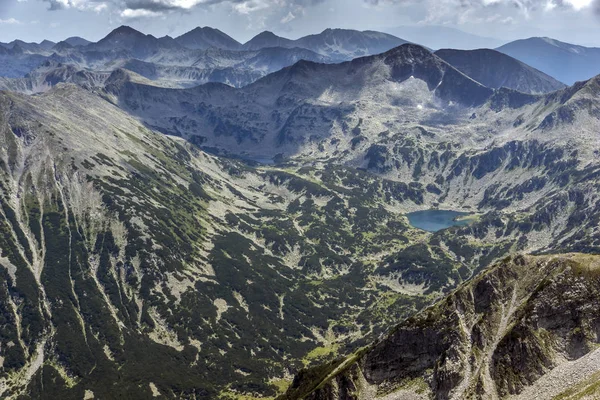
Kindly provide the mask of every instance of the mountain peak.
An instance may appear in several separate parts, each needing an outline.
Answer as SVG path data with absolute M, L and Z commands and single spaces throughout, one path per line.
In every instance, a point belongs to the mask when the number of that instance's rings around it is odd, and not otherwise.
M 203 50 L 214 47 L 230 50 L 238 50 L 242 45 L 234 39 L 218 29 L 206 26 L 207 27 L 202 27 L 198 26 L 192 30 L 174 39 L 179 43 L 179 44 L 190 49 L 199 49 Z
M 91 42 L 81 37 L 75 36 L 65 39 L 64 42 L 65 42 L 72 46 L 76 47 L 77 46 L 86 46 L 91 43 Z
M 219 29 L 207 26 L 201 27 L 202 26 L 197 26 L 197 27 L 193 29 L 189 32 L 187 33 L 196 32 L 216 32 L 223 33 Z
M 128 36 L 135 35 L 137 36 L 142 35 L 146 36 L 145 35 L 139 31 L 138 31 L 131 27 L 126 25 L 123 25 L 119 27 L 110 32 L 108 36 L 106 37 L 121 36 Z
M 42 40 L 44 41 L 40 42 L 40 46 L 46 49 L 49 49 L 53 47 L 53 46 L 57 44 L 53 42 L 48 40 Z
M 416 60 L 420 60 L 433 57 L 434 55 L 433 53 L 424 47 L 416 44 L 409 43 L 405 43 L 392 49 L 382 54 L 387 58 L 385 59 L 401 58 L 406 61 L 414 62 L 416 58 Z
M 52 49 L 55 50 L 60 51 L 70 49 L 74 47 L 66 41 L 62 41 L 54 45 Z
M 267 31 L 267 30 L 257 34 L 254 38 L 254 39 L 259 38 L 275 38 L 279 37 L 271 31 Z
M 243 45 L 244 50 L 258 50 L 263 48 L 274 47 L 285 47 L 289 48 L 293 46 L 294 41 L 279 36 L 270 31 L 263 31 L 255 36 L 250 40 Z

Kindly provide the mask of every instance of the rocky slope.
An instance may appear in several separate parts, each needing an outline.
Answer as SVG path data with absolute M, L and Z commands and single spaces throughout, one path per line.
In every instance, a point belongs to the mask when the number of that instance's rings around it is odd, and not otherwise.
M 110 76 L 110 72 L 97 72 L 86 70 L 81 70 L 72 65 L 66 65 L 56 62 L 48 60 L 22 78 L 4 78 L 0 77 L 0 89 L 27 94 L 34 94 L 44 92 L 61 83 L 74 83 L 80 86 L 89 88 L 94 87 L 102 87 L 106 79 Z
M 334 367 L 326 374 L 314 377 L 308 371 L 298 376 L 284 398 L 327 399 L 383 399 L 434 398 L 438 399 L 503 398 L 510 396 L 518 398 L 549 399 L 592 379 L 600 366 L 598 334 L 600 319 L 596 312 L 600 298 L 600 259 L 597 255 L 568 254 L 541 256 L 512 256 L 495 265 L 445 298 L 394 328 L 387 337 Z M 545 375 L 556 377 L 553 385 L 548 385 Z
M 304 366 L 350 352 L 379 336 L 390 324 L 403 319 L 509 252 L 541 249 L 596 248 L 595 195 L 592 189 L 594 169 L 579 177 L 581 184 L 551 195 L 544 191 L 563 175 L 552 149 L 509 147 L 522 161 L 515 171 L 522 175 L 532 168 L 551 179 L 545 185 L 531 184 L 500 198 L 509 199 L 520 211 L 487 212 L 471 225 L 430 234 L 409 227 L 403 212 L 428 207 L 444 195 L 424 182 L 392 180 L 333 162 L 327 165 L 300 161 L 278 166 L 255 167 L 207 155 L 185 141 L 150 130 L 102 98 L 107 92 L 82 89 L 74 85 L 60 85 L 38 97 L 1 93 L 2 121 L 2 235 L 0 267 L 3 272 L 0 389 L 4 397 L 30 396 L 56 398 L 106 397 L 107 393 L 128 397 L 147 397 L 157 392 L 168 398 L 256 395 L 276 395 L 287 377 Z M 565 107 L 587 99 L 581 88 L 562 95 Z M 481 154 L 461 157 L 464 171 L 478 171 Z M 147 86 L 143 79 L 123 72 L 119 78 L 132 84 Z M 498 187 L 486 197 L 491 202 L 507 188 Z M 108 86 L 124 87 L 114 73 Z M 540 204 L 529 206 L 540 190 Z M 584 237 L 572 233 L 586 229 Z
M 325 173 L 299 165 L 254 168 L 238 162 L 209 156 L 182 140 L 151 131 L 91 91 L 72 85 L 59 85 L 46 93 L 32 97 L 1 92 L 1 209 L 0 308 L 0 397 L 81 398 L 85 396 L 145 398 L 157 393 L 169 398 L 195 397 L 235 397 L 242 394 L 275 395 L 291 371 L 337 354 L 344 354 L 378 336 L 394 320 L 409 315 L 478 267 L 444 251 L 430 257 L 443 257 L 447 276 L 436 276 L 432 269 L 420 275 L 426 289 L 394 290 L 376 267 L 394 252 L 410 253 L 410 243 L 428 241 L 429 235 L 409 227 L 397 204 L 422 202 L 422 187 L 378 179 L 367 173 L 339 167 Z M 476 246 L 478 253 L 490 255 L 491 248 Z
M 123 79 L 107 80 L 106 90 L 123 109 L 143 119 L 148 124 L 168 133 L 184 137 L 201 136 L 204 145 L 236 153 L 274 156 L 279 153 L 286 155 L 321 153 L 329 158 L 357 145 L 350 142 L 356 136 L 367 135 L 370 139 L 397 124 L 418 124 L 420 120 L 434 114 L 441 119 L 467 115 L 470 106 L 482 105 L 493 95 L 493 91 L 467 77 L 424 48 L 414 45 L 405 45 L 383 54 L 334 65 L 320 64 L 303 61 L 238 90 L 220 85 L 207 85 L 187 90 L 170 90 L 133 84 Z M 370 141 L 366 137 L 360 148 Z M 313 132 L 309 138 L 306 134 L 307 130 Z
M 470 79 L 425 49 L 412 45 L 405 45 L 388 53 L 337 65 L 325 65 L 302 62 L 239 90 L 219 85 L 208 85 L 188 90 L 159 89 L 130 81 L 125 73 L 108 80 L 106 87 L 107 98 L 159 131 L 183 137 L 213 152 L 257 159 L 287 158 L 321 171 L 335 165 L 364 169 L 388 180 L 418 184 L 422 191 L 422 199 L 418 205 L 402 204 L 405 211 L 435 207 L 504 213 L 484 220 L 477 235 L 483 242 L 493 236 L 514 239 L 522 234 L 522 249 L 562 248 L 595 250 L 597 230 L 594 226 L 597 196 L 594 190 L 600 145 L 596 133 L 600 118 L 598 95 L 600 88 L 599 77 L 544 96 L 533 96 L 505 89 L 492 90 Z M 587 232 L 577 234 L 577 221 L 585 223 Z
M 464 51 L 448 49 L 443 49 L 435 52 L 435 54 L 466 75 L 488 87 L 497 89 L 503 87 L 531 94 L 540 94 L 547 93 L 564 88 L 565 85 L 553 78 L 509 56 L 494 50 L 485 49 Z

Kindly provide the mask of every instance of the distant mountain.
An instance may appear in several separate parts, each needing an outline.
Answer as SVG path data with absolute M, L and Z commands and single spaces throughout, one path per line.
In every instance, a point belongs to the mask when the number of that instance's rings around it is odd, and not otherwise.
M 0 48 L 0 77 L 15 78 L 22 77 L 37 67 L 47 59 L 47 56 L 39 54 L 32 54 L 25 51 L 17 44 L 10 48 Z
M 89 41 L 83 38 L 75 36 L 76 37 L 71 37 L 64 40 L 64 42 L 65 42 L 74 47 L 81 46 L 86 46 L 92 42 Z
M 498 51 L 486 49 L 474 50 L 461 50 L 443 49 L 435 52 L 435 54 L 468 76 L 488 87 L 493 88 L 504 87 L 531 94 L 540 94 L 554 91 L 566 87 L 562 83 L 538 70 Z
M 26 42 L 17 39 L 9 43 L 5 43 L 1 44 L 3 48 L 4 47 L 8 49 L 13 49 L 17 48 L 17 51 L 21 51 L 31 53 L 42 53 L 46 52 L 52 48 L 56 43 L 46 40 L 45 40 L 40 43 Z
M 397 37 L 384 33 L 372 31 L 360 31 L 344 29 L 327 29 L 318 34 L 306 36 L 296 40 L 291 40 L 280 37 L 270 32 L 263 32 L 252 39 L 242 47 L 247 50 L 271 47 L 285 47 L 289 48 L 296 47 L 305 48 L 322 55 L 328 57 L 334 61 L 347 61 L 359 57 L 383 53 L 384 52 L 408 42 Z
M 175 39 L 168 36 L 158 38 L 138 31 L 128 26 L 120 26 L 95 44 L 79 37 L 71 37 L 57 44 L 47 41 L 37 44 L 17 40 L 10 43 L 0 44 L 0 56 L 6 59 L 0 61 L 0 76 L 12 78 L 22 77 L 47 60 L 74 66 L 78 69 L 90 69 L 96 71 L 110 71 L 130 60 L 136 60 L 143 63 L 132 63 L 137 67 L 144 65 L 140 72 L 148 71 L 148 63 L 152 64 L 150 76 L 159 76 L 167 81 L 156 84 L 160 86 L 179 87 L 214 81 L 226 83 L 237 87 L 244 86 L 260 77 L 292 64 L 302 59 L 316 62 L 329 63 L 347 61 L 358 57 L 382 53 L 407 42 L 391 35 L 370 31 L 361 32 L 352 30 L 328 29 L 317 35 L 311 35 L 294 41 L 266 32 L 258 35 L 243 46 L 223 32 L 209 27 L 197 28 Z
M 242 45 L 234 39 L 221 31 L 220 30 L 208 27 L 198 27 L 193 30 L 175 38 L 176 42 L 185 47 L 191 49 L 207 49 L 212 47 L 230 50 L 239 50 Z
M 289 39 L 278 36 L 273 33 L 269 31 L 264 31 L 253 38 L 241 47 L 245 50 L 258 50 L 263 48 L 276 47 L 294 47 L 294 41 Z
M 302 60 L 320 63 L 328 63 L 332 61 L 327 57 L 316 53 L 310 50 L 301 48 L 268 47 L 259 50 L 250 57 L 245 60 L 243 64 L 244 68 L 271 73 L 292 65 Z
M 134 58 L 146 58 L 157 54 L 160 50 L 171 51 L 182 47 L 173 39 L 167 36 L 159 39 L 151 35 L 147 35 L 127 26 L 121 26 L 110 33 L 104 38 L 97 42 L 86 46 L 86 51 L 104 51 L 125 50 L 131 53 Z
M 521 61 L 569 85 L 577 81 L 586 80 L 600 73 L 600 48 L 593 48 L 575 45 L 558 41 L 554 39 L 543 37 L 534 37 L 527 39 L 519 40 L 500 46 L 497 50 Z
M 99 87 L 103 85 L 110 73 L 81 70 L 72 65 L 61 64 L 51 60 L 48 60 L 22 78 L 4 78 L 0 77 L 0 90 L 8 90 L 28 94 L 44 93 L 60 83 L 74 83 L 84 88 Z
M 429 25 L 424 26 L 403 26 L 394 28 L 386 29 L 386 31 L 410 41 L 436 50 L 446 48 L 467 50 L 485 48 L 495 48 L 506 42 L 496 38 L 484 37 L 468 33 L 455 28 L 443 26 Z
M 238 52 L 215 49 L 208 51 L 192 66 L 169 66 L 134 60 L 128 60 L 119 66 L 156 82 L 156 86 L 189 87 L 211 82 L 223 83 L 235 87 L 242 87 L 252 83 L 268 74 L 278 71 L 301 60 L 306 60 L 318 62 L 325 62 L 326 58 L 309 50 L 296 48 L 291 49 L 279 48 L 268 48 L 249 52 Z
M 378 114 L 381 107 L 389 114 L 388 106 L 398 107 L 395 115 L 403 120 L 422 118 L 420 108 L 424 115 L 435 115 L 436 123 L 443 123 L 446 106 L 465 108 L 483 105 L 495 92 L 466 76 L 426 49 L 416 45 L 406 44 L 382 54 L 338 64 L 325 64 L 303 61 L 283 69 L 240 89 L 235 89 L 222 85 L 205 85 L 185 90 L 172 90 L 133 84 L 128 80 L 108 81 L 107 90 L 120 106 L 160 131 L 188 138 L 202 132 L 204 145 L 230 152 L 253 152 L 272 155 L 297 151 L 305 145 L 309 147 L 307 132 L 317 132 L 327 137 L 339 120 L 352 117 L 365 119 Z M 318 141 L 319 137 L 314 134 L 309 141 Z M 184 110 L 199 110 L 190 114 Z
M 39 43 L 40 47 L 46 50 L 49 50 L 56 45 L 56 43 L 48 40 L 43 40 L 40 44 Z
M 204 51 L 184 50 L 192 52 L 196 55 L 180 65 L 172 64 L 164 64 L 152 61 L 155 55 L 148 61 L 132 58 L 127 50 L 121 50 L 121 53 L 88 51 L 83 52 L 63 41 L 55 45 L 53 49 L 56 53 L 49 57 L 24 54 L 20 55 L 25 61 L 33 57 L 33 62 L 44 63 L 24 77 L 25 69 L 7 75 L 10 79 L 5 79 L 0 82 L 1 88 L 28 94 L 44 92 L 59 83 L 70 82 L 88 87 L 100 85 L 113 70 L 121 68 L 131 71 L 147 79 L 148 84 L 161 87 L 186 88 L 212 82 L 217 82 L 236 87 L 246 86 L 264 76 L 303 60 L 318 62 L 329 62 L 327 58 L 306 49 L 296 48 L 267 48 L 255 51 L 235 51 L 212 48 Z M 2 47 L 0 51 L 0 69 L 4 57 L 7 61 L 7 65 L 19 66 L 15 62 L 14 49 L 6 49 Z M 169 51 L 161 50 L 162 58 L 169 59 Z M 32 67 L 38 65 L 27 64 L 27 68 Z
M 74 48 L 74 46 L 65 41 L 62 41 L 58 43 L 51 49 L 57 52 L 63 52 L 68 51 Z
M 407 43 L 407 41 L 388 34 L 372 31 L 359 31 L 343 29 L 327 29 L 320 34 L 310 35 L 299 39 L 294 43 L 299 47 L 304 47 L 323 55 L 337 59 L 352 59 L 358 57 L 382 53 L 400 45 Z

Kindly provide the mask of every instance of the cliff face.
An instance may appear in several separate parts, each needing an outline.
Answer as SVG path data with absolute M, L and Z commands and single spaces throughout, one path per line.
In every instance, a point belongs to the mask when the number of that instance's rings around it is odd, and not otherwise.
M 507 258 L 431 307 L 399 325 L 384 339 L 344 362 L 321 380 L 313 380 L 312 385 L 297 378 L 287 394 L 287 398 L 328 399 L 362 399 L 383 397 L 387 399 L 422 398 L 446 399 L 483 398 L 552 398 L 579 384 L 584 385 L 600 367 L 598 352 L 600 325 L 600 257 L 579 254 L 540 256 L 518 256 Z

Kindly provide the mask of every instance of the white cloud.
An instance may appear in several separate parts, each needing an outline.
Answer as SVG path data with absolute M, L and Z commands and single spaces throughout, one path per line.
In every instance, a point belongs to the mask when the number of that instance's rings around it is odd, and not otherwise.
M 22 23 L 18 20 L 14 18 L 10 18 L 6 19 L 0 19 L 0 24 L 15 25 L 20 24 Z
M 124 9 L 120 14 L 121 17 L 127 19 L 131 19 L 147 17 L 156 17 L 164 15 L 160 12 L 156 12 L 148 10 L 142 9 Z
M 250 14 L 262 10 L 269 9 L 274 10 L 279 9 L 285 12 L 295 9 L 323 2 L 327 0 L 43 0 L 50 4 L 50 10 L 56 10 L 65 9 L 92 10 L 98 12 L 105 11 L 109 9 L 115 10 L 121 14 L 121 16 L 130 18 L 145 17 L 153 17 L 165 12 L 178 11 L 187 11 L 197 7 L 208 7 L 219 4 L 231 4 L 233 10 L 240 14 Z
M 513 25 L 525 20 L 530 20 L 535 13 L 553 14 L 564 11 L 579 12 L 590 12 L 595 9 L 600 16 L 600 0 L 353 0 L 353 7 L 358 7 L 361 3 L 374 8 L 384 10 L 391 6 L 396 5 L 403 7 L 407 15 L 414 15 L 414 21 L 423 24 L 445 24 L 456 25 L 493 23 L 500 25 Z M 262 26 L 269 20 L 271 25 L 275 24 L 286 25 L 293 20 L 301 20 L 310 6 L 335 0 L 42 0 L 50 4 L 51 10 L 68 9 L 75 9 L 100 13 L 107 13 L 124 19 L 147 18 L 162 16 L 177 12 L 190 12 L 197 8 L 204 8 L 209 10 L 218 5 L 224 5 L 238 15 L 246 16 L 253 27 Z
M 567 3 L 571 5 L 575 10 L 579 10 L 590 6 L 594 2 L 591 0 L 565 0 L 566 2 Z
M 537 12 L 582 11 L 589 12 L 592 8 L 594 1 L 600 2 L 600 0 L 364 0 L 367 4 L 375 6 L 394 5 L 409 7 L 422 7 L 427 15 L 420 22 L 424 24 L 471 24 L 497 22 L 511 25 L 517 18 L 530 19 L 532 14 Z
M 280 21 L 283 24 L 289 23 L 290 22 L 296 18 L 296 16 L 290 11 L 287 15 L 283 17 Z
M 109 3 L 113 3 L 113 0 L 43 0 L 50 4 L 50 9 L 53 10 L 65 9 L 72 8 L 80 10 L 91 10 L 99 12 L 107 8 Z

